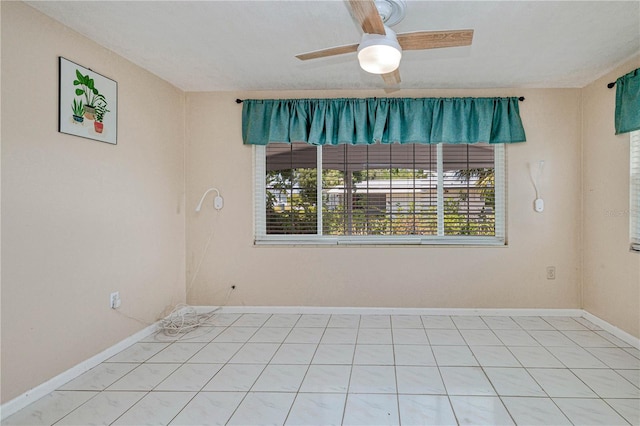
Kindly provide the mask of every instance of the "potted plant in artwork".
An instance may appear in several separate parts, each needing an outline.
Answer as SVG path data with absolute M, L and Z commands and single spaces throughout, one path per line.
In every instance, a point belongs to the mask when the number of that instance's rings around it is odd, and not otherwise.
M 84 96 L 84 116 L 88 119 L 94 119 L 95 113 L 95 104 L 101 96 L 104 99 L 95 86 L 94 80 L 87 75 L 83 75 L 76 68 L 76 80 L 74 80 L 73 85 L 79 87 L 75 89 L 75 94 L 78 96 Z
M 84 112 L 84 107 L 82 99 L 78 101 L 74 98 L 72 106 L 73 118 L 74 122 L 81 123 L 85 120 L 83 116 Z
M 106 113 L 111 111 L 106 109 L 107 105 L 106 101 L 103 96 L 101 99 L 96 102 L 95 109 L 95 115 L 94 128 L 97 133 L 103 133 L 103 120 Z

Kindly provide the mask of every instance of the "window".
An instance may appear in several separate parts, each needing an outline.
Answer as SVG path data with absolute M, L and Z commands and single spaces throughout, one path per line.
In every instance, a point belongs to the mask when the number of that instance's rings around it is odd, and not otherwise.
M 640 252 L 640 131 L 631 132 L 630 141 L 631 148 L 630 177 L 630 233 L 631 249 Z
M 440 144 L 436 145 L 406 144 L 343 145 L 318 147 L 304 143 L 272 144 L 256 147 L 256 243 L 371 244 L 505 244 L 505 177 L 504 144 Z

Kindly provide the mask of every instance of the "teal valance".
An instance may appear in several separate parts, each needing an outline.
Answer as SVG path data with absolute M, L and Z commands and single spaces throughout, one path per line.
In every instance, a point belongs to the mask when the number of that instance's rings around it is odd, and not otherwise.
M 242 131 L 244 144 L 263 145 L 273 142 L 304 142 L 314 145 L 401 143 L 435 144 L 440 143 L 467 144 L 480 142 L 495 143 L 525 142 L 526 137 L 519 113 L 518 97 L 503 98 L 367 98 L 252 100 L 243 100 Z
M 616 134 L 626 133 L 640 129 L 640 67 L 617 79 L 616 82 L 616 98 L 615 121 L 615 130 Z

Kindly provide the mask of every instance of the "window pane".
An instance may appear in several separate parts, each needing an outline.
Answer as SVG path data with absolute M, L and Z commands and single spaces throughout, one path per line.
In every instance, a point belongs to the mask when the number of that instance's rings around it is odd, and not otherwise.
M 266 149 L 266 234 L 317 234 L 317 170 L 316 165 L 317 147 L 303 143 L 295 143 L 291 144 L 269 144 Z
M 492 146 L 487 144 L 463 145 L 445 145 L 443 146 L 444 200 L 444 228 L 445 235 L 495 236 L 495 178 L 494 151 Z

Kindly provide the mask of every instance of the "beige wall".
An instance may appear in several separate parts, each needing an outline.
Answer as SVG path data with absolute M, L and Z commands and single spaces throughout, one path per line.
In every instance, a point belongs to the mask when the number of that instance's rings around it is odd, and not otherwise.
M 2 291 L 2 349 L 1 382 L 3 403 L 109 347 L 145 326 L 109 309 L 109 293 L 120 290 L 122 299 L 122 312 L 152 323 L 169 304 L 184 301 L 184 94 L 176 88 L 23 4 L 3 1 L 2 6 Z M 63 56 L 118 81 L 118 144 L 114 146 L 57 132 L 58 100 L 58 56 Z
M 607 89 L 606 84 L 640 66 L 639 57 L 589 85 L 583 89 L 583 195 L 584 199 L 583 216 L 584 253 L 583 306 L 585 310 L 635 336 L 640 338 L 640 254 L 629 252 L 629 165 L 630 161 L 629 134 L 615 136 L 614 130 L 615 89 Z
M 566 90 L 402 91 L 398 96 L 493 96 L 522 95 L 527 98 L 520 105 L 528 142 L 508 146 L 508 248 L 367 247 L 254 247 L 253 242 L 252 148 L 241 144 L 241 106 L 234 102 L 235 98 L 285 98 L 289 97 L 384 96 L 383 92 L 328 91 L 237 93 L 187 93 L 187 282 L 191 281 L 212 229 L 213 239 L 187 297 L 191 304 L 342 306 L 377 307 L 566 308 L 580 308 L 581 259 L 580 216 L 581 212 L 580 149 L 581 91 Z M 533 212 L 534 189 L 529 178 L 528 164 L 542 159 L 546 161 L 541 187 L 547 210 L 541 214 Z M 193 210 L 203 192 L 210 186 L 217 186 L 225 198 L 225 208 L 218 213 L 209 207 L 196 214 Z M 547 265 L 557 266 L 557 280 L 546 280 Z M 227 300 L 228 290 L 233 283 L 237 288 Z

